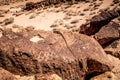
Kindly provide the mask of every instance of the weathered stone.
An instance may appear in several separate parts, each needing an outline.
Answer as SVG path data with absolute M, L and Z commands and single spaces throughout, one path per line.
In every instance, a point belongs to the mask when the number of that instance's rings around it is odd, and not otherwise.
M 119 24 L 114 22 L 110 22 L 110 23 L 102 27 L 99 31 L 100 32 L 98 32 L 94 35 L 96 40 L 102 45 L 114 40 L 119 39 L 120 35 L 120 25 Z
M 35 8 L 35 3 L 31 2 L 30 2 L 26 3 L 25 7 L 26 5 L 25 10 L 31 10 Z
M 67 79 L 68 80 L 77 80 L 88 79 L 96 74 L 102 73 L 112 69 L 111 63 L 106 55 L 106 54 L 101 47 L 94 39 L 82 34 L 74 33 L 67 31 L 53 31 L 55 32 L 39 31 L 35 30 L 29 31 L 25 29 L 19 31 L 22 31 L 20 32 L 11 32 L 13 31 L 9 29 L 1 31 L 3 35 L 0 39 L 0 66 L 9 71 L 15 74 L 26 75 L 34 74 L 38 73 L 42 75 L 43 74 L 55 74 L 60 76 L 63 80 Z M 40 39 L 36 42 L 31 41 L 31 37 L 32 38 L 35 36 L 39 36 Z
M 85 24 L 81 25 L 80 28 L 80 33 L 87 34 L 88 35 L 92 35 L 99 31 L 99 29 L 103 26 L 107 24 L 113 19 L 119 16 L 120 12 L 120 9 L 116 9 L 116 10 L 105 11 L 103 10 L 99 15 L 93 16 L 91 20 Z
M 120 40 L 116 40 L 113 42 L 108 46 L 104 49 L 107 54 L 110 54 L 120 59 Z
M 92 80 L 120 80 L 116 77 L 118 76 L 115 76 L 115 74 L 111 72 L 106 72 L 102 74 L 94 77 L 95 78 L 89 79 Z
M 13 74 L 1 68 L 0 69 L 0 80 L 17 80 Z

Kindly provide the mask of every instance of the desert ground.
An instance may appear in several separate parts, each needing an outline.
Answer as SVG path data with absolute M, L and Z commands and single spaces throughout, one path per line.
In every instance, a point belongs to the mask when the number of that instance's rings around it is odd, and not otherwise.
M 71 0 L 0 0 L 0 80 L 120 80 L 120 68 L 119 70 L 120 64 L 120 0 L 77 0 L 73 1 Z

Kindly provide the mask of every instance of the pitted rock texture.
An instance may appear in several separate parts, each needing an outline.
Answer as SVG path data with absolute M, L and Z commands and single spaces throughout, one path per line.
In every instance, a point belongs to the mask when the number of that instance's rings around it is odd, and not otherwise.
M 102 48 L 94 39 L 82 34 L 70 32 L 68 31 L 57 31 L 57 30 L 52 32 L 46 31 L 35 30 L 23 29 L 18 31 L 20 32 L 14 32 L 10 29 L 4 29 L 6 30 L 1 29 L 2 35 L 0 39 L 0 66 L 9 71 L 15 74 L 24 75 L 28 75 L 40 73 L 38 74 L 56 74 L 64 80 L 76 80 L 89 79 L 91 75 L 93 76 L 100 73 L 111 70 L 112 66 L 112 65 Z M 39 36 L 36 42 L 33 41 L 35 40 L 30 40 L 37 36 Z

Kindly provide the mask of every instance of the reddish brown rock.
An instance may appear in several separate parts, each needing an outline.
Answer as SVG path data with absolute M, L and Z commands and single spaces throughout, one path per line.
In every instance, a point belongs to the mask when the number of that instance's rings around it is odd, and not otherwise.
M 99 29 L 103 26 L 107 24 L 113 19 L 119 16 L 120 14 L 120 9 L 118 9 L 114 10 L 106 11 L 102 10 L 102 11 L 99 15 L 93 16 L 91 20 L 85 24 L 81 25 L 80 28 L 80 33 L 82 33 L 88 35 L 92 35 L 99 31 Z
M 87 80 L 93 76 L 106 71 L 111 70 L 111 63 L 106 55 L 106 54 L 101 47 L 94 39 L 82 34 L 74 33 L 67 31 L 56 31 L 52 32 L 42 31 L 38 31 L 34 30 L 30 31 L 26 29 L 20 30 L 22 32 L 12 32 L 12 31 L 8 29 L 6 30 L 2 30 L 2 35 L 0 39 L 0 66 L 9 71 L 15 74 L 26 75 L 34 74 L 38 73 L 42 75 L 43 74 L 56 74 L 64 80 L 66 79 L 69 80 L 81 80 L 85 78 Z
M 119 31 L 120 33 L 120 25 L 119 24 L 114 22 L 110 22 L 110 23 L 102 27 L 99 31 L 100 32 L 98 32 L 94 35 L 96 40 L 102 45 L 114 40 L 119 39 L 120 35 Z

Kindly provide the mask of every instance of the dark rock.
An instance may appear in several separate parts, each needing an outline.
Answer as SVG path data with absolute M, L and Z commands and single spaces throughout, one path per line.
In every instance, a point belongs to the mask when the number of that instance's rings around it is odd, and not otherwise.
M 120 2 L 119 0 L 113 0 L 113 3 L 116 4 Z
M 94 39 L 82 34 L 74 33 L 67 31 L 53 31 L 55 32 L 39 31 L 35 30 L 29 31 L 25 29 L 21 30 L 23 32 L 13 32 L 9 29 L 5 30 L 3 30 L 2 33 L 3 34 L 0 39 L 0 66 L 9 71 L 15 74 L 25 75 L 36 74 L 38 73 L 42 75 L 45 74 L 56 74 L 64 80 L 66 79 L 69 80 L 82 80 L 81 78 L 88 80 L 88 79 L 92 77 L 96 74 L 102 73 L 107 71 L 111 70 L 112 66 L 110 65 L 112 65 L 102 48 Z M 35 36 L 39 37 L 38 41 L 33 41 L 34 38 L 35 40 Z
M 110 23 L 102 27 L 99 31 L 100 32 L 98 32 L 94 35 L 96 40 L 102 45 L 117 39 L 119 39 L 120 35 L 120 25 L 119 24 L 114 22 L 110 22 Z
M 92 17 L 92 19 L 88 22 L 87 23 L 80 26 L 80 33 L 82 33 L 88 35 L 92 35 L 99 31 L 99 29 L 103 26 L 107 24 L 113 19 L 119 16 L 120 12 L 120 9 L 118 9 L 116 10 L 104 11 L 104 10 L 98 15 Z
M 25 11 L 26 10 L 31 10 L 35 8 L 35 3 L 31 2 L 30 2 L 26 3 Z

